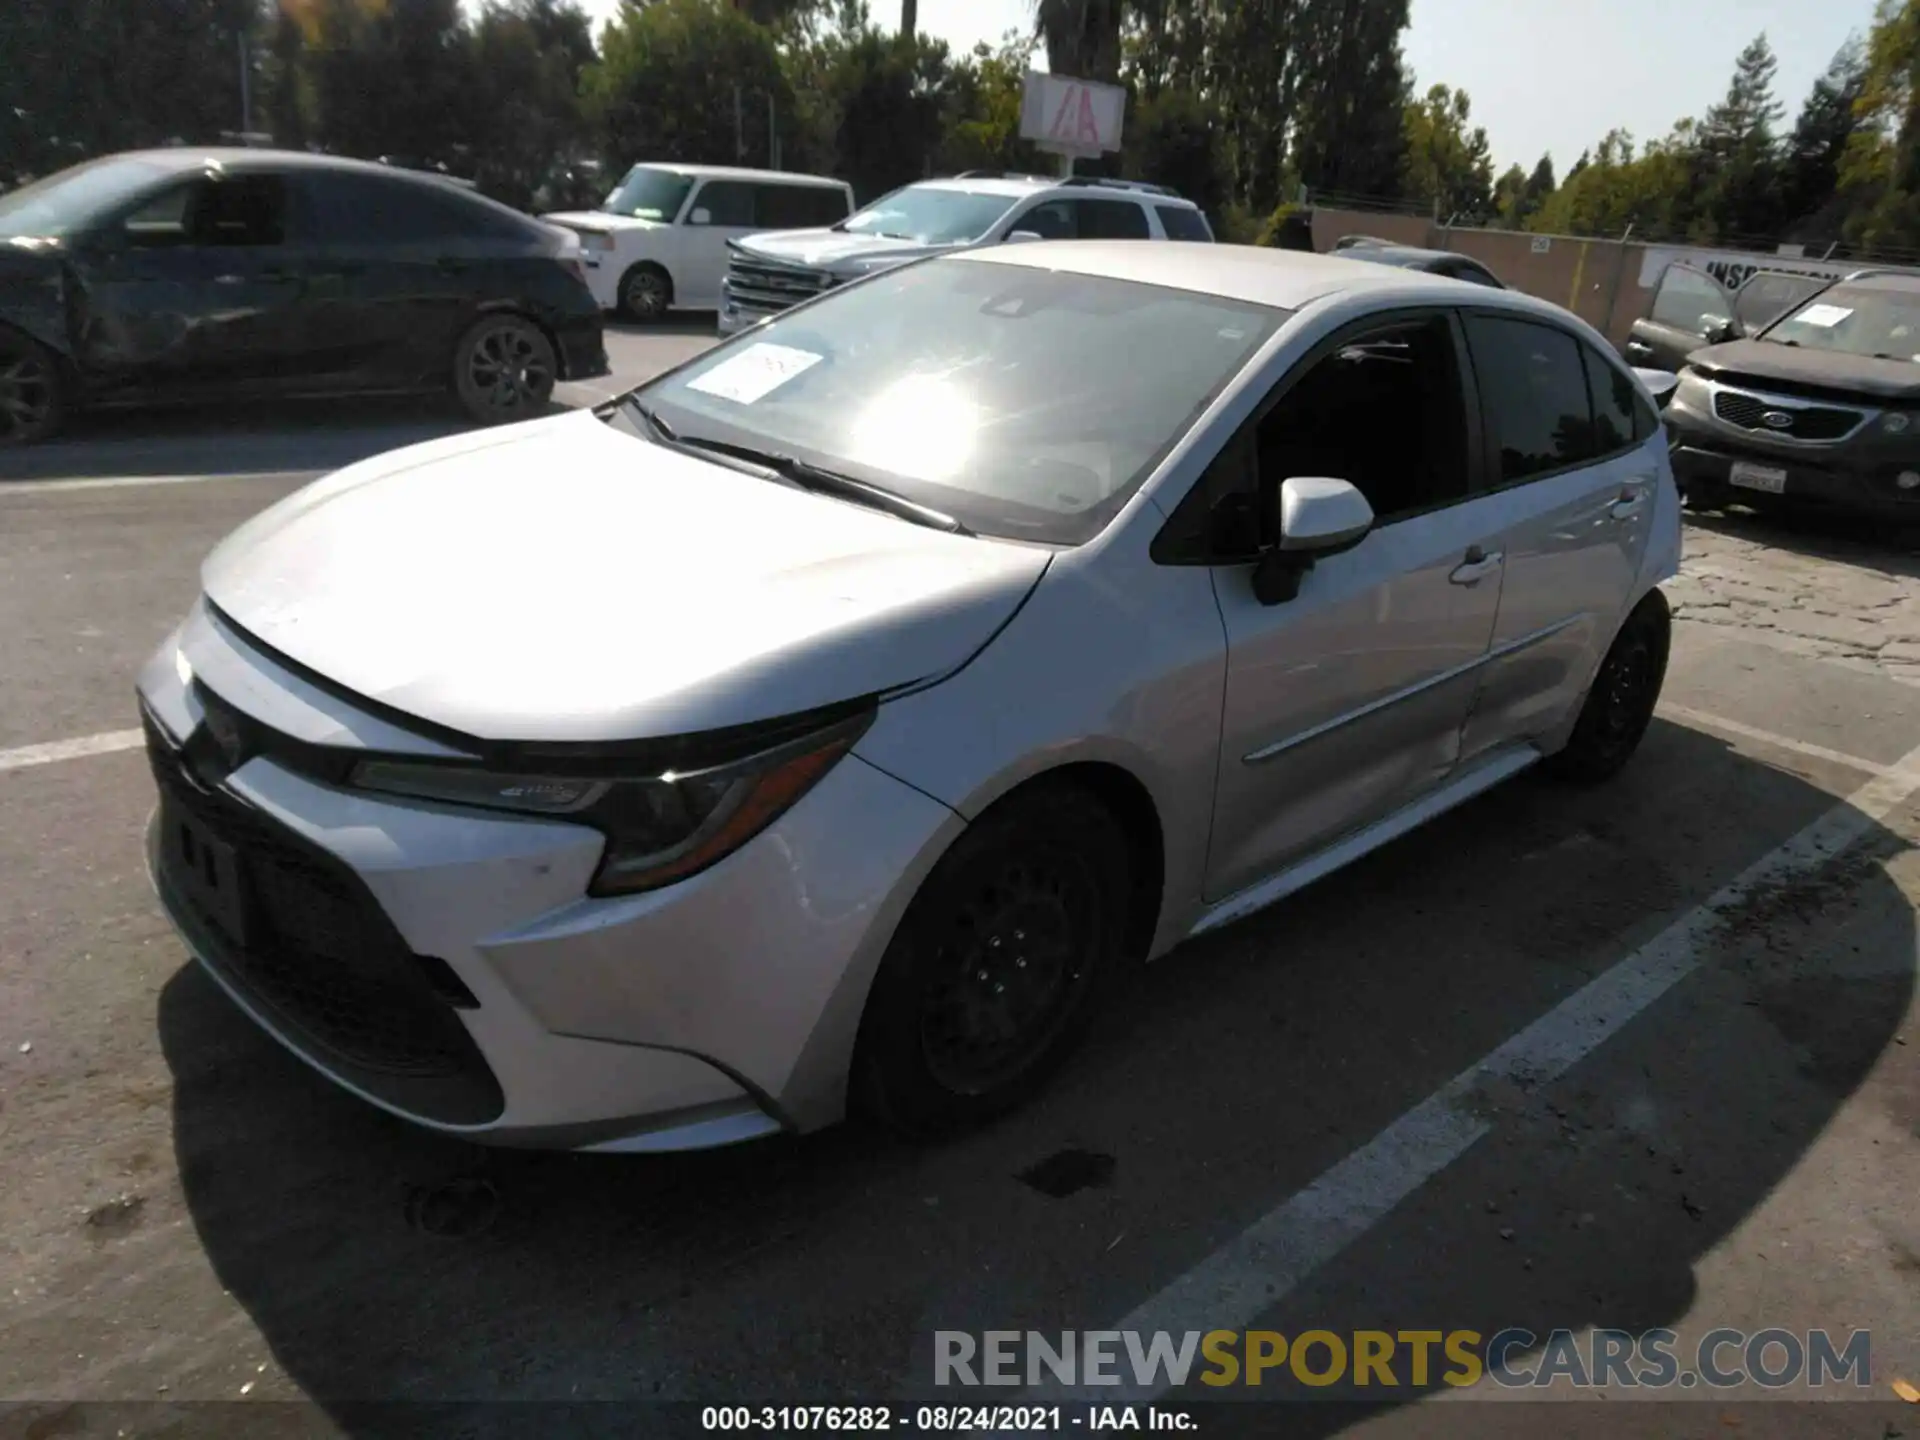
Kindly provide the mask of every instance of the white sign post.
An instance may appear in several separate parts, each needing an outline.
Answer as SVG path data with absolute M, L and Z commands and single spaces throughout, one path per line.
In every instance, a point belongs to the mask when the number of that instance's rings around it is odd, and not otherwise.
M 1020 135 L 1041 150 L 1062 156 L 1063 173 L 1070 173 L 1075 157 L 1093 157 L 1120 149 L 1127 92 L 1121 87 L 1048 73 L 1028 71 L 1024 80 Z

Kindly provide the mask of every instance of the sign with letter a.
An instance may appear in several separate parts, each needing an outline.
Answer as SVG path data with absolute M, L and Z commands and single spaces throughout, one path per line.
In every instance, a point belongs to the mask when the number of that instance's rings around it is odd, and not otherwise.
M 1120 149 L 1125 105 L 1125 91 L 1119 87 L 1069 77 L 1031 71 L 1025 76 L 1020 134 L 1044 151 L 1072 156 L 1089 157 Z

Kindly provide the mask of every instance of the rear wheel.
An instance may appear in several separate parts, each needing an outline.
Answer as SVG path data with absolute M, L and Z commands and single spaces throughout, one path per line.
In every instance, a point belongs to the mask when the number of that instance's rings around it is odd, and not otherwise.
M 1582 784 L 1596 783 L 1617 774 L 1636 750 L 1650 724 L 1663 684 L 1670 650 L 1671 614 L 1666 598 L 1657 588 L 1643 598 L 1629 615 L 1604 659 L 1583 705 L 1568 746 L 1547 760 L 1548 768 L 1563 779 Z
M 535 324 L 521 316 L 497 315 L 484 318 L 467 331 L 456 348 L 454 367 L 455 390 L 464 409 L 475 419 L 486 424 L 511 423 L 545 413 L 555 387 L 557 364 L 552 344 Z
M 1130 879 L 1129 849 L 1119 824 L 1107 808 L 1079 788 L 1054 787 L 1027 792 L 996 807 L 964 833 L 926 879 L 904 917 L 877 974 L 862 1022 L 855 1064 L 858 1097 L 877 1119 L 911 1135 L 930 1135 L 956 1130 L 1005 1112 L 1029 1098 L 1076 1045 L 1091 1018 L 1098 989 L 1124 957 Z
M 619 311 L 626 319 L 640 323 L 650 323 L 664 318 L 671 306 L 673 295 L 671 282 L 665 271 L 656 265 L 643 263 L 631 267 L 622 278 L 619 289 Z
M 0 446 L 29 444 L 49 437 L 57 431 L 63 418 L 63 377 L 57 359 L 37 342 L 15 333 L 0 329 Z

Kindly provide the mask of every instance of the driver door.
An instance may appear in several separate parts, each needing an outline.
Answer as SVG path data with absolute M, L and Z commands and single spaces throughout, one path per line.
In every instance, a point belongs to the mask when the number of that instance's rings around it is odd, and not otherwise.
M 1694 350 L 1732 338 L 1740 333 L 1733 296 L 1720 282 L 1692 265 L 1673 263 L 1660 275 L 1648 314 L 1633 324 L 1622 352 L 1630 365 L 1677 373 Z
M 1501 584 L 1498 502 L 1474 495 L 1480 425 L 1457 319 L 1443 311 L 1377 317 L 1335 337 L 1294 367 L 1265 408 L 1226 448 L 1198 489 L 1221 547 L 1248 554 L 1278 528 L 1256 499 L 1292 476 L 1327 476 L 1350 480 L 1375 508 L 1375 527 L 1354 549 L 1323 558 L 1305 575 L 1296 597 L 1268 606 L 1253 592 L 1254 563 L 1216 563 L 1213 584 L 1227 634 L 1227 666 L 1215 811 L 1204 892 L 1208 900 L 1223 900 L 1436 788 L 1453 772 L 1497 613 Z

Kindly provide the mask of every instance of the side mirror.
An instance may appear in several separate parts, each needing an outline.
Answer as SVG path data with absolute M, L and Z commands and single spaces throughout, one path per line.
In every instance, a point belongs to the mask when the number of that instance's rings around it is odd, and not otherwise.
M 1015 230 L 1008 233 L 1004 243 L 1024 243 L 1041 241 L 1045 238 L 1038 233 L 1028 230 Z
M 1729 318 L 1708 315 L 1701 315 L 1702 337 L 1708 345 L 1724 343 L 1734 338 L 1736 334 L 1736 327 Z
M 711 224 L 711 211 L 704 207 L 696 207 L 689 213 L 688 224 L 699 226 L 705 226 Z
M 1646 387 L 1652 396 L 1658 409 L 1664 410 L 1678 387 L 1678 376 L 1668 371 L 1636 367 L 1634 373 Z
M 1279 486 L 1277 495 L 1278 543 L 1262 558 L 1253 575 L 1254 594 L 1261 603 L 1269 606 L 1295 598 L 1302 580 L 1318 559 L 1356 547 L 1372 529 L 1375 517 L 1368 500 L 1349 481 L 1328 477 L 1290 477 Z

